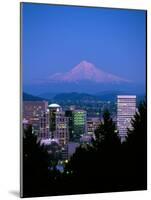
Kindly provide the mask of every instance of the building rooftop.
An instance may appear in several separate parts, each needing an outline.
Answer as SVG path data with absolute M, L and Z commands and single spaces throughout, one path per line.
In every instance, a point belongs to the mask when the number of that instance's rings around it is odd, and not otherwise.
M 136 98 L 136 95 L 118 95 L 117 98 Z
M 53 139 L 47 138 L 49 139 L 41 139 L 40 144 L 41 145 L 49 145 L 54 142 L 58 144 L 58 142 L 59 144 L 58 139 Z
M 52 104 L 51 104 L 47 107 L 52 108 L 60 108 L 60 105 L 54 103 Z

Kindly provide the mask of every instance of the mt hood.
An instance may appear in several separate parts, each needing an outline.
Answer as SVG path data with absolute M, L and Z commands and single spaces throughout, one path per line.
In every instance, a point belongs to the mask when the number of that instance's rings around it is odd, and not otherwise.
M 73 82 L 77 83 L 81 81 L 89 81 L 99 83 L 116 83 L 125 82 L 126 83 L 130 82 L 130 81 L 120 77 L 112 74 L 110 73 L 104 72 L 103 70 L 99 69 L 93 64 L 89 62 L 85 61 L 83 61 L 81 62 L 69 71 L 65 73 L 58 73 L 54 74 L 49 77 L 49 81 L 58 82 Z

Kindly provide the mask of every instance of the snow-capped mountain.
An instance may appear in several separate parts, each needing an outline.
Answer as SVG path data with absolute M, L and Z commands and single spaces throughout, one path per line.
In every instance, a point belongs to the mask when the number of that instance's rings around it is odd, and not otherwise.
M 69 71 L 65 73 L 57 73 L 50 76 L 49 79 L 50 81 L 73 82 L 86 81 L 90 81 L 98 83 L 116 83 L 125 82 L 130 82 L 130 81 L 112 74 L 110 73 L 104 72 L 103 70 L 99 69 L 93 64 L 89 62 L 85 61 L 83 61 L 81 62 Z

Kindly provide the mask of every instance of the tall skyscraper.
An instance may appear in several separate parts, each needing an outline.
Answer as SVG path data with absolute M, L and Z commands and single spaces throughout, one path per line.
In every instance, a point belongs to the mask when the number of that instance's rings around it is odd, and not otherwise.
M 69 127 L 70 141 L 76 141 L 76 142 L 80 141 L 80 137 L 85 134 L 87 133 L 87 112 L 84 110 L 79 110 L 73 109 L 75 110 L 68 110 L 66 111 L 66 115 L 68 118 L 69 123 Z
M 120 139 L 121 137 L 121 142 L 125 141 L 125 137 L 127 136 L 127 128 L 131 129 L 132 128 L 131 123 L 132 118 L 133 118 L 136 111 L 136 96 L 134 95 L 120 95 L 118 96 L 117 97 L 117 126 L 119 133 Z
M 73 113 L 73 137 L 75 140 L 79 140 L 82 134 L 83 135 L 87 133 L 87 128 L 86 124 L 87 118 L 87 112 L 84 110 L 74 110 Z
M 48 102 L 46 101 L 24 101 L 23 104 L 23 125 L 25 121 L 28 122 L 28 124 L 32 125 L 33 132 L 39 137 L 41 138 L 45 138 L 49 137 L 48 117 L 47 112 Z M 27 123 L 26 124 L 27 127 Z
M 50 138 L 49 125 L 49 115 L 48 110 L 42 115 L 44 116 L 40 117 L 40 135 L 39 133 L 40 138 L 44 138 L 42 139 L 46 138 Z
M 68 119 L 68 123 L 69 133 L 69 140 L 72 141 L 73 139 L 73 110 L 67 110 L 66 109 L 65 114 Z
M 49 129 L 51 134 L 51 138 L 54 138 L 55 137 L 56 125 L 56 115 L 59 111 L 60 113 L 62 109 L 60 106 L 61 105 L 55 104 L 51 104 L 48 106 L 49 112 Z
M 63 159 L 67 159 L 68 157 L 68 150 L 69 134 L 68 119 L 69 118 L 65 116 L 65 113 L 60 106 L 61 105 L 55 104 L 50 104 L 48 108 L 49 108 L 49 123 L 51 138 L 56 139 L 59 141 L 59 144 L 62 148 L 62 157 Z
M 69 132 L 68 123 L 68 119 L 65 115 L 65 112 L 61 111 L 62 112 L 57 112 L 56 115 L 56 127 L 55 136 L 54 134 L 55 138 L 56 138 L 60 141 L 59 142 L 62 146 L 67 144 L 69 140 Z

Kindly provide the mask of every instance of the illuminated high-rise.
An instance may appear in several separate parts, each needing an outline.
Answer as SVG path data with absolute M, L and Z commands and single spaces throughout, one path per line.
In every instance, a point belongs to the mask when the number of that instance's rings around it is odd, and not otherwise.
M 73 138 L 76 140 L 80 139 L 81 136 L 87 133 L 87 128 L 86 124 L 87 118 L 87 112 L 83 110 L 74 110 L 72 114 L 73 120 Z
M 51 104 L 48 106 L 49 112 L 49 130 L 51 134 L 51 138 L 54 138 L 55 137 L 56 125 L 56 114 L 62 110 L 63 109 L 59 106 L 61 105 L 55 104 Z
M 65 116 L 65 113 L 60 106 L 61 105 L 55 104 L 51 104 L 48 106 L 49 110 L 49 120 L 50 134 L 52 139 L 57 139 L 59 143 L 59 144 L 62 148 L 62 159 L 67 159 L 68 157 L 68 150 L 69 134 L 68 119 L 69 118 Z
M 134 95 L 121 95 L 117 96 L 117 126 L 120 138 L 121 138 L 121 142 L 125 141 L 127 135 L 127 131 L 128 127 L 130 129 L 132 128 L 131 123 L 132 118 L 133 118 L 136 111 L 136 96 Z
M 49 136 L 49 130 L 48 119 L 48 115 L 47 111 L 48 103 L 47 101 L 24 101 L 23 104 L 23 123 L 24 125 L 26 121 L 26 128 L 27 126 L 28 125 L 32 125 L 32 127 L 34 134 L 41 138 L 48 138 Z

